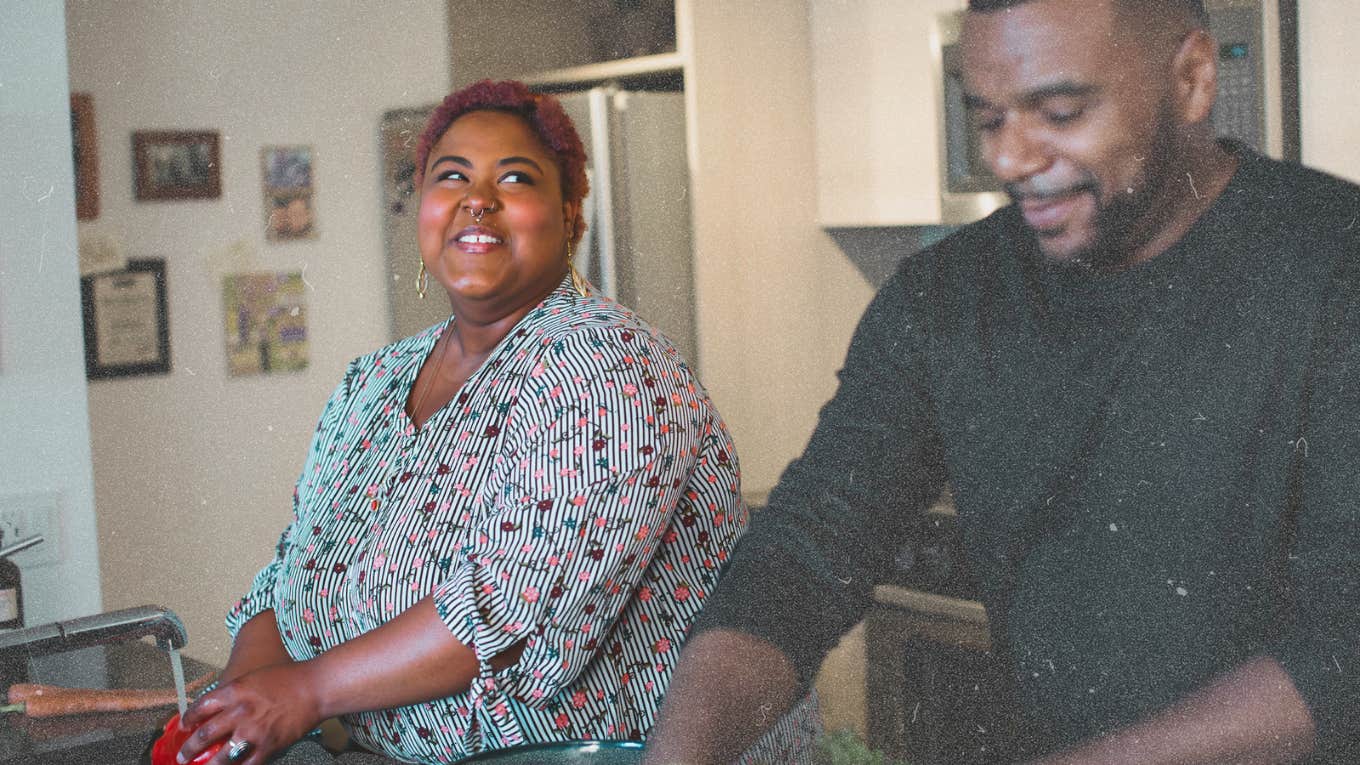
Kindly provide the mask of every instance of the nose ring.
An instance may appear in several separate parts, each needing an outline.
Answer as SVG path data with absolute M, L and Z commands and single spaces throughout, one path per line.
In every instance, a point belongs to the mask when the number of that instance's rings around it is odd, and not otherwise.
M 484 205 L 475 209 L 470 206 L 465 206 L 472 216 L 476 224 L 481 225 L 484 215 L 488 212 L 494 212 L 497 207 L 493 204 L 489 205 Z

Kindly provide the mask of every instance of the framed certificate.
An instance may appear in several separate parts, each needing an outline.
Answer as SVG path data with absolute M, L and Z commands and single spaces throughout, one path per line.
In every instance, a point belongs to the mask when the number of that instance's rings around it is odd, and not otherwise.
M 87 375 L 89 379 L 148 374 L 166 374 L 170 371 L 169 337 L 166 295 L 165 261 L 158 259 L 132 259 L 125 270 L 97 274 L 84 278 L 81 283 Z

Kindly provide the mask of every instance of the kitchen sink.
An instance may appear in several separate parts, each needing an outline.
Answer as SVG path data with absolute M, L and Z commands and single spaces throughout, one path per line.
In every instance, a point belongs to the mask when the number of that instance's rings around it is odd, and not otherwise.
M 84 688 L 173 688 L 174 674 L 165 647 L 182 647 L 186 640 L 178 619 L 164 609 L 144 608 L 114 612 L 0 635 L 5 647 L 0 656 L 0 695 L 14 682 L 33 682 Z M 173 706 L 148 710 L 86 714 L 34 719 L 19 711 L 0 715 L 0 765 L 145 765 L 148 748 L 174 710 Z M 183 663 L 186 676 L 192 680 L 217 669 L 187 657 Z M 138 638 L 154 639 L 156 645 Z

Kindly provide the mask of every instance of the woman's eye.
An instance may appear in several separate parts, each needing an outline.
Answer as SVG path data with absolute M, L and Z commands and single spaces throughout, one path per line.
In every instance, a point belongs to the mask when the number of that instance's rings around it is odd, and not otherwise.
M 465 176 L 460 172 L 456 170 L 446 170 L 437 174 L 435 178 L 435 182 L 452 181 L 460 181 L 465 180 Z
M 500 182 L 504 183 L 527 184 L 533 185 L 533 178 L 527 173 L 522 171 L 510 171 L 501 176 Z

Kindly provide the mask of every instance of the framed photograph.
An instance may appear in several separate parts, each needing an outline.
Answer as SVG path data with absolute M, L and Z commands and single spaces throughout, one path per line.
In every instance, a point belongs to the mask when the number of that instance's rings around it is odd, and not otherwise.
M 166 294 L 165 261 L 161 259 L 131 259 L 124 270 L 94 275 L 81 280 L 87 375 L 90 379 L 149 374 L 167 374 L 170 369 L 169 335 Z
M 266 235 L 268 240 L 274 241 L 315 238 L 317 234 L 313 201 L 313 152 L 311 146 L 267 146 L 262 148 L 261 157 Z
M 77 219 L 84 220 L 96 218 L 99 211 L 98 160 L 92 96 L 87 93 L 72 93 L 70 97 L 73 160 Z
M 217 132 L 139 131 L 133 133 L 134 178 L 136 199 L 140 201 L 191 199 L 207 199 L 220 197 L 220 177 L 219 136 Z

